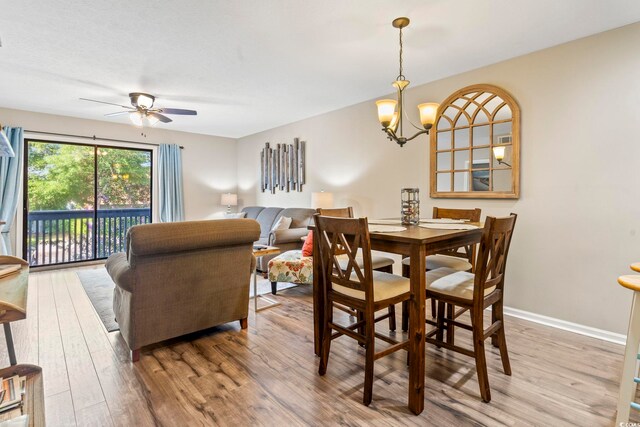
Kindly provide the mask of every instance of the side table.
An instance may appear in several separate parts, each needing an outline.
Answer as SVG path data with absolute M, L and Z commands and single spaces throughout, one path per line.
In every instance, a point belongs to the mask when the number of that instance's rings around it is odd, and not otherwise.
M 263 295 L 258 295 L 257 288 L 257 262 L 254 271 L 253 277 L 254 293 L 254 310 L 256 313 L 260 311 L 280 305 L 280 303 Z M 267 255 L 276 255 L 280 254 L 280 250 L 278 247 L 262 245 L 255 245 L 253 248 L 253 255 L 257 258 Z M 258 306 L 258 298 L 260 298 L 269 304 L 259 307 Z

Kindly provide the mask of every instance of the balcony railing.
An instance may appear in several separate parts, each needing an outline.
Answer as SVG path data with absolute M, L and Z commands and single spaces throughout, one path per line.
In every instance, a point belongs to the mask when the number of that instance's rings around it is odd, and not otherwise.
M 149 208 L 138 208 L 134 209 L 121 209 L 99 210 L 94 220 L 94 210 L 34 211 L 28 214 L 27 234 L 25 243 L 27 259 L 32 266 L 47 265 L 105 258 L 116 252 L 126 251 L 126 235 L 129 228 L 134 225 L 149 223 L 151 219 L 151 212 Z M 98 224 L 93 225 L 96 219 Z

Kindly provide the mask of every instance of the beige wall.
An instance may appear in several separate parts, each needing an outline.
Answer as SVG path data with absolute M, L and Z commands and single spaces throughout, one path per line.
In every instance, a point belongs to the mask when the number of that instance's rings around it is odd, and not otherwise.
M 220 193 L 236 190 L 236 143 L 235 139 L 164 130 L 159 127 L 144 130 L 146 138 L 141 135 L 142 130 L 129 125 L 30 112 L 0 108 L 0 124 L 12 126 L 20 126 L 27 130 L 103 137 L 156 144 L 165 143 L 174 143 L 184 146 L 183 154 L 183 176 L 185 200 L 185 215 L 188 220 L 204 219 L 220 216 L 227 208 L 220 205 Z M 56 138 L 38 134 L 38 138 L 46 140 L 55 140 Z M 87 140 L 75 140 L 71 138 L 60 138 L 64 140 L 87 143 Z M 109 145 L 122 145 L 115 143 L 97 141 Z M 154 193 L 157 193 L 157 180 L 154 184 Z M 157 220 L 158 216 L 156 209 L 153 216 Z
M 312 191 L 327 190 L 335 193 L 336 205 L 353 205 L 358 215 L 381 217 L 398 215 L 400 187 L 415 186 L 421 189 L 423 214 L 429 216 L 432 206 L 481 207 L 484 215 L 505 215 L 513 211 L 519 215 L 508 267 L 506 297 L 508 306 L 619 333 L 625 333 L 631 295 L 616 284 L 616 276 L 627 273 L 629 263 L 640 260 L 640 196 L 637 189 L 640 154 L 638 135 L 640 92 L 640 56 L 635 53 L 640 42 L 640 23 L 413 88 L 407 92 L 406 104 L 410 110 L 420 102 L 441 101 L 457 89 L 475 83 L 495 84 L 509 91 L 519 103 L 522 111 L 522 143 L 521 198 L 517 200 L 437 200 L 428 198 L 428 139 L 423 137 L 400 148 L 386 139 L 380 130 L 373 102 L 367 102 L 240 139 L 238 146 L 238 185 L 244 205 L 309 206 Z M 295 136 L 307 141 L 308 183 L 302 193 L 261 193 L 258 188 L 259 152 L 264 143 L 291 142 Z M 409 79 L 420 71 L 407 69 Z

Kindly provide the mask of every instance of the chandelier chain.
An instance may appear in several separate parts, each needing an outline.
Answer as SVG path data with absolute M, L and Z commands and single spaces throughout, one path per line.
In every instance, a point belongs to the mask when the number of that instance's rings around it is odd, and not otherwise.
M 402 26 L 399 30 L 399 48 L 400 46 L 399 53 L 399 75 L 397 80 L 405 80 L 405 78 L 403 74 L 403 35 Z

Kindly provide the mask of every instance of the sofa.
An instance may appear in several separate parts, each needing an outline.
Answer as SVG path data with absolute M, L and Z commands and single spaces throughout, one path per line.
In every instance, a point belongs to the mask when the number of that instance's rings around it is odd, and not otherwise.
M 252 251 L 253 243 L 260 238 L 260 227 L 254 219 L 216 220 L 136 225 L 130 228 L 127 234 L 126 253 L 117 253 L 110 256 L 106 263 L 106 268 L 116 285 L 113 298 L 114 310 L 121 333 L 132 352 L 132 361 L 138 361 L 139 349 L 143 346 L 237 320 L 243 329 L 247 327 L 249 288 L 255 261 Z
M 240 211 L 246 213 L 244 218 L 254 219 L 260 224 L 260 237 L 256 243 L 273 246 L 277 246 L 283 252 L 301 249 L 303 244 L 302 238 L 308 234 L 308 226 L 312 220 L 315 213 L 315 209 L 305 208 L 289 208 L 269 207 L 252 206 L 245 207 Z M 282 216 L 292 218 L 292 222 L 289 229 L 283 230 L 272 231 L 273 226 Z M 276 255 L 262 256 L 258 261 L 257 267 L 259 271 L 267 273 L 268 269 L 268 263 Z

